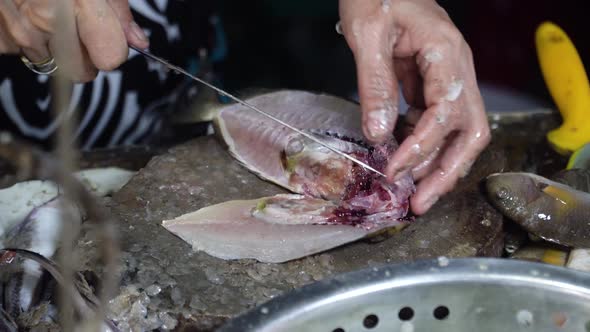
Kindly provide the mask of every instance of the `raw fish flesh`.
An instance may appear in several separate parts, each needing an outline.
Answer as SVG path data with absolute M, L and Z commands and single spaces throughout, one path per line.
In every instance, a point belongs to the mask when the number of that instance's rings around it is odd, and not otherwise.
M 410 174 L 390 184 L 382 177 L 338 155 L 326 148 L 236 103 L 220 109 L 215 119 L 217 133 L 227 145 L 232 156 L 262 179 L 275 183 L 295 193 L 244 201 L 231 201 L 207 207 L 171 220 L 163 221 L 164 227 L 192 245 L 194 250 L 202 250 L 213 256 L 224 259 L 252 258 L 264 262 L 282 262 L 321 252 L 354 241 L 385 229 L 402 229 L 408 222 L 409 197 L 416 190 Z M 335 97 L 299 91 L 280 91 L 254 97 L 247 101 L 288 123 L 312 134 L 324 142 L 364 162 L 381 171 L 385 168 L 388 158 L 398 146 L 394 139 L 377 146 L 370 146 L 363 139 L 358 105 Z

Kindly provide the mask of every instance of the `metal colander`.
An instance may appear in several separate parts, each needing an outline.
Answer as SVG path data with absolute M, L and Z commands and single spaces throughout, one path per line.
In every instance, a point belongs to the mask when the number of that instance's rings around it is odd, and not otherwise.
M 461 259 L 447 259 L 442 257 L 438 259 L 369 269 L 344 274 L 309 285 L 278 297 L 228 322 L 219 331 L 319 331 L 327 332 L 378 331 L 545 331 L 590 331 L 590 274 L 573 270 L 537 263 L 504 259 L 467 258 Z

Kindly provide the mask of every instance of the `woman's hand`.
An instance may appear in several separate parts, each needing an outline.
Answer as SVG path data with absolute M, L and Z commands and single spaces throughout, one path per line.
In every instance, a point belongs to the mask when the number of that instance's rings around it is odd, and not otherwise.
M 94 79 L 98 70 L 111 70 L 117 67 L 128 58 L 128 43 L 141 48 L 147 48 L 149 43 L 144 33 L 134 22 L 127 0 L 1 0 L 0 5 L 0 53 L 19 53 L 34 63 L 43 62 L 54 57 L 57 51 L 61 53 L 61 58 L 56 59 L 60 71 L 64 71 L 65 75 L 76 82 L 84 82 Z M 58 22 L 57 17 L 60 4 L 66 4 L 62 13 L 68 17 L 62 17 Z M 60 35 L 56 32 L 59 23 L 61 24 Z
M 398 81 L 402 83 L 402 91 L 407 102 L 415 108 L 408 115 L 409 120 L 414 122 L 415 128 L 390 159 L 386 171 L 388 178 L 392 179 L 410 171 L 419 182 L 416 193 L 411 200 L 412 211 L 417 214 L 423 214 L 444 194 L 452 190 L 458 179 L 466 174 L 477 157 L 490 141 L 490 132 L 482 99 L 477 85 L 471 50 L 444 10 L 433 0 L 340 0 L 340 14 L 342 31 L 354 55 L 356 63 L 364 133 L 369 140 L 377 144 L 391 135 L 398 115 Z

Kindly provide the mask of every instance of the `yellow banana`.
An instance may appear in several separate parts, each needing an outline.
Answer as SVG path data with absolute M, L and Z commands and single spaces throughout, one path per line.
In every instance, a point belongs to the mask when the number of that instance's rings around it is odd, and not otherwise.
M 550 22 L 543 22 L 536 31 L 536 45 L 539 62 L 546 84 L 555 103 L 563 118 L 562 126 L 547 133 L 548 140 L 556 151 L 565 155 L 571 153 L 590 141 L 590 85 L 582 62 L 574 45 L 562 29 Z

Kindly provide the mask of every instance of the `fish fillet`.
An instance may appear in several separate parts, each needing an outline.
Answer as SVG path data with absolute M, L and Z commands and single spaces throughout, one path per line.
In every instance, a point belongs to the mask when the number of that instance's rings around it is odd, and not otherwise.
M 231 155 L 249 170 L 265 180 L 273 182 L 296 194 L 266 197 L 255 200 L 235 200 L 207 207 L 171 220 L 163 221 L 163 227 L 190 244 L 195 249 L 223 259 L 237 259 L 250 258 L 265 262 L 280 263 L 328 250 L 357 240 L 384 229 L 401 229 L 410 222 L 405 217 L 408 212 L 409 198 L 416 188 L 410 175 L 391 183 L 342 157 L 261 115 L 236 104 L 220 109 L 215 121 L 218 133 L 227 145 Z M 370 146 L 363 141 L 358 105 L 335 97 L 299 91 L 281 91 L 250 98 L 249 102 L 294 126 L 315 135 L 326 143 L 369 164 L 379 170 L 383 170 L 389 156 L 398 146 L 394 139 L 379 146 Z
M 342 225 L 326 225 L 271 223 L 262 221 L 252 215 L 251 211 L 265 198 L 254 200 L 236 200 L 206 207 L 195 212 L 189 213 L 172 220 L 162 222 L 165 227 L 193 246 L 193 250 L 204 251 L 210 255 L 224 259 L 240 259 L 251 258 L 263 262 L 278 263 L 303 257 L 342 245 L 363 238 L 369 232 L 361 228 Z

